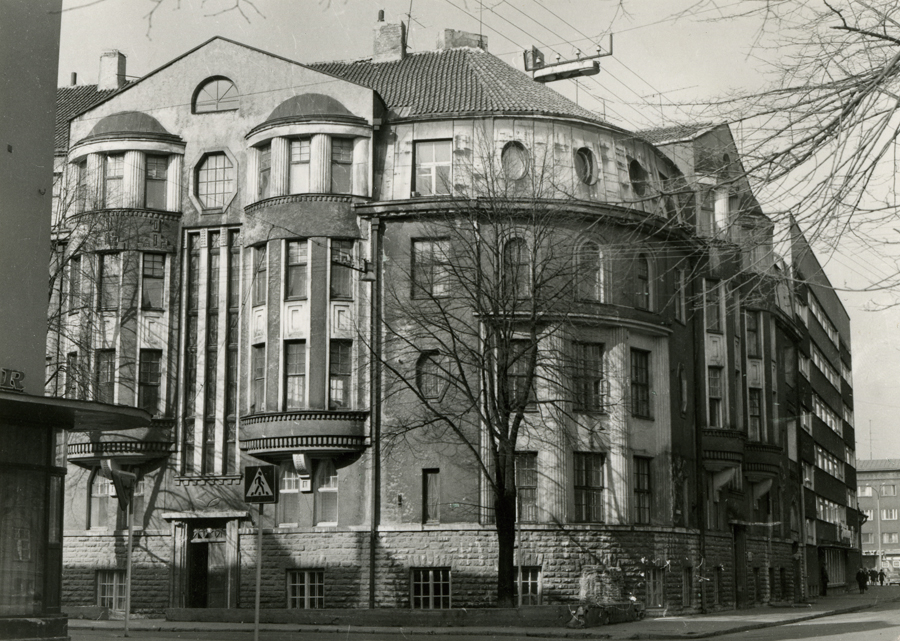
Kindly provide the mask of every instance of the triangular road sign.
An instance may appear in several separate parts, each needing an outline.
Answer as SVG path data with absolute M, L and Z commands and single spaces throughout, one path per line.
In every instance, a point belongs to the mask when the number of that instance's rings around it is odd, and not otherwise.
M 245 468 L 245 501 L 249 503 L 276 503 L 278 499 L 276 481 L 275 466 L 255 466 Z

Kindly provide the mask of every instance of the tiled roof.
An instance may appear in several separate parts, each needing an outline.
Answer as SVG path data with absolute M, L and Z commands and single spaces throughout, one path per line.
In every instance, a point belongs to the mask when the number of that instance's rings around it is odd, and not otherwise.
M 401 116 L 417 116 L 498 112 L 540 114 L 576 117 L 596 122 L 603 122 L 595 113 L 583 108 L 481 49 L 469 48 L 457 48 L 409 54 L 402 60 L 385 62 L 361 61 L 314 63 L 306 66 L 373 89 L 381 96 L 390 110 Z
M 68 149 L 69 120 L 111 94 L 116 90 L 98 90 L 96 85 L 77 85 L 58 88 L 56 104 L 57 109 L 55 131 L 55 150 L 64 151 Z
M 669 143 L 693 139 L 697 135 L 715 127 L 715 123 L 699 123 L 697 124 L 684 124 L 661 128 L 656 128 L 637 132 L 639 136 L 648 141 L 655 144 Z
M 900 471 L 900 459 L 882 459 L 868 460 L 858 459 L 856 468 L 857 472 L 870 471 Z

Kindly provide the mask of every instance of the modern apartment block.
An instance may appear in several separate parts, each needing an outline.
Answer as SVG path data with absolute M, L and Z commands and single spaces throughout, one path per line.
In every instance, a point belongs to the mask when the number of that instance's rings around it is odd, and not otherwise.
M 633 133 L 610 124 L 491 55 L 482 36 L 447 30 L 435 51 L 407 53 L 403 25 L 379 22 L 372 59 L 304 65 L 218 37 L 125 85 L 123 56 L 111 53 L 101 86 L 61 88 L 57 250 L 48 347 L 49 386 L 58 394 L 138 406 L 154 414 L 152 427 L 73 439 L 68 446 L 64 593 L 67 605 L 122 608 L 124 523 L 107 470 L 130 470 L 141 478 L 136 497 L 135 608 L 148 613 L 171 608 L 244 608 L 252 603 L 258 512 L 243 502 L 243 468 L 265 462 L 279 466 L 280 503 L 263 516 L 263 608 L 471 608 L 496 604 L 497 533 L 484 399 L 525 398 L 514 456 L 516 600 L 521 605 L 638 598 L 654 613 L 699 611 L 799 599 L 816 586 L 822 562 L 836 587 L 855 563 L 849 540 L 857 530 L 851 425 L 849 323 L 797 227 L 784 257 L 775 254 L 773 226 L 752 193 L 727 125 Z M 500 315 L 510 319 L 510 340 L 488 346 L 491 323 Z M 490 361 L 476 385 L 459 384 L 483 360 Z M 498 366 L 504 368 L 504 391 L 492 390 Z
M 900 507 L 897 491 L 900 484 L 900 460 L 894 459 L 858 460 L 857 475 L 859 509 L 866 517 L 861 528 L 861 546 L 864 564 L 867 567 L 896 572 L 900 571 L 900 520 L 897 515 Z

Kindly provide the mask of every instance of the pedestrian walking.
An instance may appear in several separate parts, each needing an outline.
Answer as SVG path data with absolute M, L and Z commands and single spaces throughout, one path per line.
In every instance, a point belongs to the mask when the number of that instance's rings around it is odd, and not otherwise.
M 878 572 L 878 578 L 880 586 L 883 586 L 885 581 L 886 575 L 883 568 Z
M 868 579 L 869 578 L 868 573 L 864 568 L 860 567 L 856 574 L 856 578 L 859 588 L 860 593 L 863 594 L 866 592 Z

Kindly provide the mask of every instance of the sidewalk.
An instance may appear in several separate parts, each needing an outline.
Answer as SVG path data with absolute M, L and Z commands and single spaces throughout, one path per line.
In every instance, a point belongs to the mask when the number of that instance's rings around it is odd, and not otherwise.
M 581 639 L 643 639 L 706 638 L 749 630 L 770 627 L 867 609 L 883 603 L 900 600 L 900 585 L 869 588 L 866 594 L 853 593 L 819 598 L 808 606 L 788 607 L 762 607 L 704 615 L 654 618 L 581 630 L 558 628 L 516 628 L 476 627 L 405 628 L 405 631 L 425 635 L 487 635 L 517 637 L 547 637 Z M 252 630 L 252 624 L 207 622 L 172 622 L 160 619 L 133 619 L 130 623 L 130 630 L 167 631 L 189 631 Z M 360 627 L 284 624 L 261 624 L 260 629 L 265 631 L 328 632 L 347 634 L 399 633 L 402 629 L 391 627 Z M 70 629 L 114 630 L 123 628 L 123 621 L 97 621 L 70 619 L 69 624 Z

